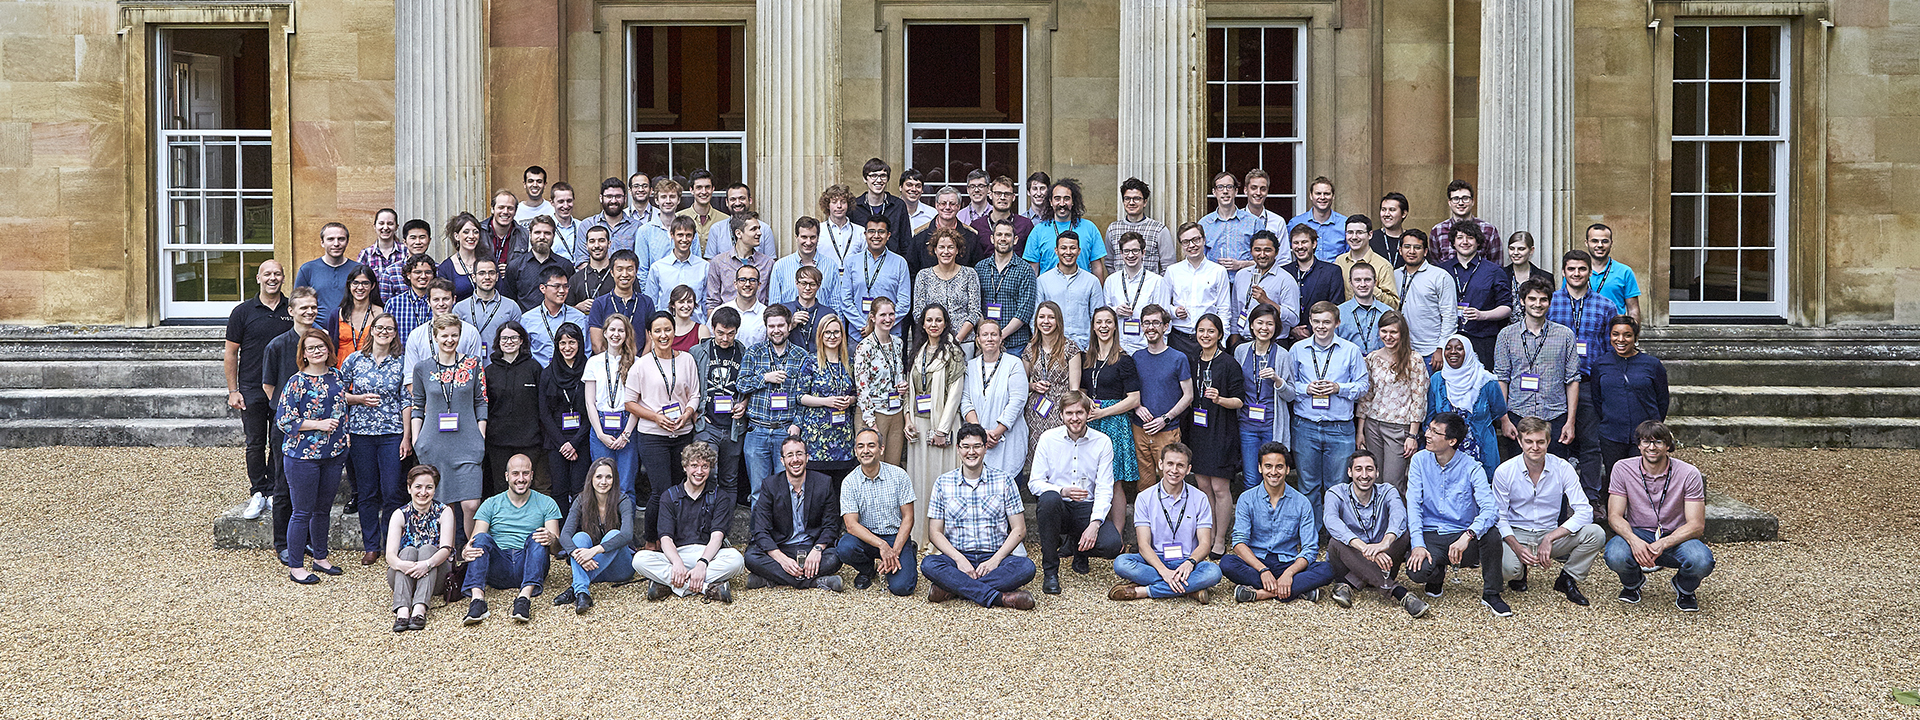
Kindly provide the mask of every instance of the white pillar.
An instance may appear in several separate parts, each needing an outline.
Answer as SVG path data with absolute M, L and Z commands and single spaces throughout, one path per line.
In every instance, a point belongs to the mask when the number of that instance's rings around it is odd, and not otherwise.
M 1572 226 L 1573 151 L 1573 18 L 1573 0 L 1484 0 L 1482 7 L 1479 102 L 1479 214 L 1507 234 L 1526 229 L 1536 237 L 1535 265 L 1558 272 L 1558 256 L 1569 247 L 1576 231 Z M 1490 241 L 1505 244 L 1505 238 Z
M 756 206 L 763 220 L 773 227 L 776 235 L 790 245 L 792 224 L 801 215 L 819 216 L 815 201 L 819 193 L 836 181 L 841 157 L 840 141 L 842 72 L 840 64 L 841 0 L 757 0 L 755 20 L 754 116 L 749 146 L 753 157 Z
M 1205 0 L 1121 0 L 1119 81 L 1121 102 L 1118 111 L 1118 152 L 1119 178 L 1139 177 L 1153 189 L 1148 213 L 1172 227 L 1200 215 L 1205 193 L 1205 103 L 1204 68 L 1206 17 Z
M 448 239 L 441 236 L 444 223 L 461 211 L 485 210 L 487 141 L 486 135 L 484 18 L 483 3 L 466 0 L 396 0 L 395 95 L 394 149 L 396 182 L 394 206 L 402 219 L 422 218 L 434 226 L 434 253 L 446 253 Z

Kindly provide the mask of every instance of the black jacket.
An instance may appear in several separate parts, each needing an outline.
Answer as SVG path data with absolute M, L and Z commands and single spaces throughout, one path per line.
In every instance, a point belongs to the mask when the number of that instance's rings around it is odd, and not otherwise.
M 486 369 L 488 413 L 488 444 L 511 447 L 534 447 L 543 445 L 540 431 L 538 389 L 541 368 L 528 352 L 523 352 L 511 363 L 505 361 L 497 350 Z
M 752 546 L 764 552 L 772 552 L 782 546 L 794 533 L 792 518 L 791 491 L 784 471 L 763 483 L 759 498 L 752 510 L 751 537 Z M 830 477 L 824 473 L 809 471 L 803 486 L 804 496 L 803 520 L 805 524 L 803 535 L 807 543 L 832 547 L 838 542 L 841 529 L 840 500 Z
M 879 213 L 887 219 L 890 230 L 889 250 L 908 258 L 908 246 L 914 233 L 910 223 L 911 214 L 904 200 L 890 193 L 885 193 Z M 851 222 L 860 227 L 862 234 L 867 219 L 875 213 L 866 203 L 865 193 L 861 192 L 854 197 L 848 215 Z M 865 247 L 864 235 L 861 235 L 861 247 Z
M 585 359 L 580 357 L 571 369 L 557 357 L 552 363 L 540 372 L 538 383 L 539 399 L 538 403 L 539 419 L 547 451 L 558 451 L 563 444 L 572 443 L 575 451 L 584 457 L 589 449 L 587 444 L 591 422 L 589 418 L 584 387 L 582 381 Z M 577 413 L 578 422 L 572 431 L 562 429 L 562 413 Z

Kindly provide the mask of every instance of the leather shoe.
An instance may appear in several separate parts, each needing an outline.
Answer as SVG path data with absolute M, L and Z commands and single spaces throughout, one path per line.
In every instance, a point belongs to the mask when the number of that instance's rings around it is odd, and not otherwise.
M 1134 591 L 1141 586 L 1137 584 L 1124 580 L 1117 583 L 1111 587 L 1108 594 L 1108 599 L 1116 601 L 1122 601 L 1138 599 Z
M 1002 593 L 999 599 L 1000 603 L 1006 607 L 1018 610 L 1032 610 L 1035 606 L 1035 602 L 1031 594 L 1025 591 L 1018 590 Z
M 1062 593 L 1062 589 L 1057 571 L 1047 571 L 1043 581 L 1043 592 L 1050 595 L 1057 595 Z
M 1208 589 L 1200 589 L 1187 594 L 1193 599 L 1200 604 L 1205 605 L 1210 604 L 1210 594 Z
M 292 581 L 299 584 L 308 585 L 318 584 L 321 580 L 317 574 L 310 574 L 304 578 L 297 577 L 289 573 L 288 577 Z
M 853 588 L 863 590 L 870 588 L 874 582 L 874 576 L 867 574 L 857 574 L 853 582 Z
M 576 593 L 570 588 L 567 588 L 556 595 L 553 599 L 551 604 L 556 607 L 570 604 L 574 602 Z
M 1087 558 L 1083 555 L 1076 555 L 1072 562 L 1072 568 L 1075 573 L 1083 575 L 1090 573 L 1090 566 Z
M 367 551 L 363 553 L 359 563 L 363 566 L 370 566 L 378 561 L 380 554 L 373 551 Z
M 666 584 L 655 581 L 649 581 L 646 591 L 646 599 L 649 601 L 658 601 L 662 600 L 672 593 L 670 587 Z
M 317 561 L 311 564 L 311 569 L 317 572 L 324 573 L 331 576 L 341 576 L 345 571 L 337 566 L 320 566 Z
M 927 600 L 931 603 L 942 603 L 952 598 L 954 593 L 935 583 L 930 583 L 930 587 Z
M 1563 593 L 1571 603 L 1580 606 L 1590 606 L 1590 601 L 1578 587 L 1576 581 L 1568 574 L 1564 572 L 1555 580 L 1553 589 Z

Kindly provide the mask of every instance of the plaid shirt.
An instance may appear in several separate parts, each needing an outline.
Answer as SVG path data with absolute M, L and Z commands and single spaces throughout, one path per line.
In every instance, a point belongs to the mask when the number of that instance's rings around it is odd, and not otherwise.
M 1580 359 L 1580 373 L 1583 378 L 1591 375 L 1595 360 L 1610 350 L 1607 323 L 1621 311 L 1611 300 L 1589 290 L 1588 295 L 1576 302 L 1564 288 L 1555 291 L 1551 299 L 1547 317 L 1549 321 L 1565 326 L 1572 330 L 1576 343 L 1586 343 L 1587 353 Z
M 944 535 L 954 548 L 962 552 L 985 553 L 997 552 L 1010 533 L 1010 516 L 1025 512 L 1014 477 L 986 465 L 979 479 L 970 481 L 965 478 L 963 469 L 957 468 L 942 475 L 936 479 L 928 514 L 929 520 L 942 520 L 945 524 Z
M 1498 264 L 1502 259 L 1502 252 L 1506 243 L 1495 226 L 1482 218 L 1468 218 L 1477 225 L 1483 235 L 1479 255 L 1483 259 Z M 1445 248 L 1444 255 L 1453 256 L 1452 228 L 1456 221 L 1451 217 L 1433 226 L 1430 234 L 1429 247 L 1431 257 L 1433 248 Z
M 1145 268 L 1158 274 L 1163 274 L 1166 267 L 1179 261 L 1177 242 L 1170 230 L 1164 223 L 1151 217 L 1144 217 L 1138 222 L 1129 222 L 1123 213 L 1121 217 L 1107 226 L 1105 240 L 1108 245 L 1108 256 L 1117 258 L 1120 254 L 1119 245 L 1121 236 L 1128 231 L 1139 232 L 1143 238 L 1143 264 Z
M 386 280 L 388 268 L 402 265 L 407 256 L 405 246 L 397 241 L 392 252 L 384 254 L 379 252 L 377 243 L 364 249 L 359 253 L 357 261 L 372 270 L 379 281 L 382 299 L 392 296 L 388 294 L 389 288 Z M 404 283 L 396 271 L 394 276 L 395 282 L 391 289 L 396 293 L 405 289 Z
M 840 515 L 858 514 L 858 523 L 878 535 L 893 535 L 899 531 L 903 518 L 900 507 L 905 504 L 917 502 L 917 498 L 910 478 L 902 468 L 891 464 L 881 463 L 878 477 L 870 478 L 857 466 L 846 475 L 840 486 Z
M 407 258 L 403 255 L 400 259 L 390 262 L 375 270 L 379 286 L 383 306 L 409 290 L 407 280 L 404 274 L 404 265 Z
M 432 312 L 427 300 L 409 290 L 404 290 L 394 296 L 385 298 L 384 311 L 395 318 L 400 338 L 408 337 L 413 330 L 431 319 Z
M 1010 350 L 1024 348 L 1031 336 L 1030 327 L 1037 305 L 1037 279 L 1029 264 L 1016 255 L 1009 262 L 1004 272 L 999 270 L 993 257 L 986 258 L 975 266 L 982 297 L 981 307 L 984 314 L 989 304 L 1002 305 L 1002 322 L 1018 317 L 1024 321 L 1021 328 L 1004 338 L 1004 346 Z
M 1580 367 L 1572 333 L 1567 327 L 1548 320 L 1539 334 L 1529 331 L 1524 320 L 1504 328 L 1496 340 L 1493 376 L 1508 384 L 1507 390 L 1509 410 L 1521 416 L 1551 419 L 1567 413 L 1566 383 L 1580 378 Z M 1518 378 L 1528 374 L 1538 377 L 1538 390 L 1525 390 Z
M 776 354 L 771 342 L 762 342 L 748 349 L 743 360 L 737 385 L 739 393 L 749 396 L 748 418 L 755 426 L 783 428 L 794 422 L 800 403 L 800 395 L 813 360 L 813 355 L 796 344 L 788 343 L 784 355 Z M 788 382 L 773 384 L 766 383 L 764 375 L 775 370 L 785 370 L 788 376 Z M 786 393 L 786 409 L 776 410 L 772 408 L 772 395 Z

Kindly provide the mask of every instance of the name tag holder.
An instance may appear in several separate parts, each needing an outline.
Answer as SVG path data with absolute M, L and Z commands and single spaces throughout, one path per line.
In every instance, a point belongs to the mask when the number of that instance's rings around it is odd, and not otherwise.
M 872 310 L 872 306 L 874 301 L 874 297 L 862 297 L 861 306 L 863 314 L 871 314 Z
M 785 393 L 774 393 L 770 395 L 770 410 L 780 411 L 788 409 L 789 405 L 788 395 Z
M 581 419 L 581 414 L 576 412 L 568 412 L 560 414 L 560 425 L 563 430 L 576 430 L 580 427 Z
M 678 403 L 671 403 L 661 408 L 661 413 L 667 417 L 670 422 L 678 422 L 681 418 L 683 411 L 682 406 Z
M 1258 422 L 1267 420 L 1268 412 L 1268 407 L 1263 405 L 1249 403 L 1247 406 L 1249 420 Z
M 1193 415 L 1194 424 L 1198 427 L 1209 427 L 1208 416 L 1208 411 L 1203 408 L 1194 408 Z
M 1540 375 L 1528 373 L 1518 376 L 1518 389 L 1523 391 L 1536 392 L 1540 391 Z
M 712 408 L 712 412 L 717 415 L 722 415 L 731 414 L 734 409 L 734 398 L 730 395 L 717 395 L 713 397 Z
M 1127 318 L 1122 321 L 1123 334 L 1130 336 L 1137 336 L 1141 335 L 1141 326 L 1140 321 L 1136 318 Z
M 1588 354 L 1588 344 L 1585 342 L 1576 342 L 1575 347 L 1577 355 L 1581 357 L 1586 357 Z
M 916 413 L 922 415 L 929 415 L 933 410 L 933 400 L 931 394 L 923 393 L 916 396 Z
M 624 423 L 624 412 L 602 411 L 600 415 L 601 428 L 604 432 L 611 433 L 618 433 L 622 431 Z
M 1331 395 L 1312 395 L 1310 402 L 1310 408 L 1317 410 L 1329 410 L 1331 406 Z
M 1003 305 L 996 303 L 989 303 L 985 305 L 985 318 L 997 320 L 1002 319 L 1003 315 Z
M 1050 398 L 1043 395 L 1036 401 L 1032 407 L 1036 414 L 1042 418 L 1047 418 L 1054 407 L 1054 403 Z
M 1170 563 L 1182 562 L 1188 557 L 1181 545 L 1177 543 L 1166 543 L 1161 546 L 1161 553 L 1164 560 Z
M 848 411 L 835 409 L 830 411 L 829 418 L 831 424 L 839 425 L 847 423 L 849 419 L 849 415 Z
M 438 416 L 438 432 L 454 432 L 459 430 L 459 413 L 440 413 Z
M 902 397 L 898 392 L 888 394 L 886 407 L 889 411 L 896 412 L 902 409 L 903 401 Z

